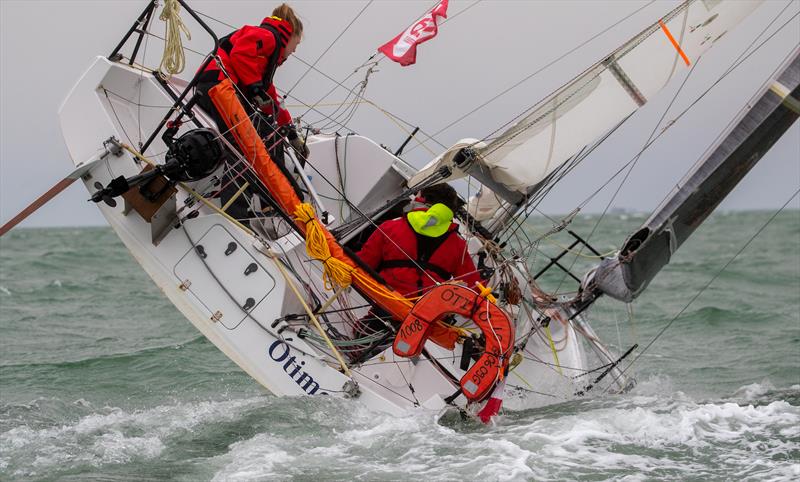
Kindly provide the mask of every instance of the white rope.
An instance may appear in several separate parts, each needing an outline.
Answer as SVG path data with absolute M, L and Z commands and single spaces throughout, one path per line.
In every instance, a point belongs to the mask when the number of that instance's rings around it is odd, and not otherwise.
M 191 40 L 191 34 L 180 18 L 180 5 L 177 0 L 165 0 L 164 8 L 159 18 L 166 23 L 165 44 L 164 52 L 159 70 L 167 73 L 171 76 L 182 72 L 185 67 L 185 56 L 182 43 L 181 32 L 185 33 L 187 40 Z

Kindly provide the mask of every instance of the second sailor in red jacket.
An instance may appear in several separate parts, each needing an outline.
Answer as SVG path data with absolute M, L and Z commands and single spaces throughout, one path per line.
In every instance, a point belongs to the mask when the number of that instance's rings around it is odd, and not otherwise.
M 412 210 L 405 216 L 382 223 L 357 254 L 363 261 L 378 272 L 393 289 L 406 296 L 419 296 L 437 284 L 451 279 L 465 282 L 470 287 L 482 280 L 469 254 L 465 240 L 458 234 L 458 224 L 452 223 L 453 213 L 458 204 L 457 193 L 447 183 L 423 189 L 418 200 L 429 206 Z

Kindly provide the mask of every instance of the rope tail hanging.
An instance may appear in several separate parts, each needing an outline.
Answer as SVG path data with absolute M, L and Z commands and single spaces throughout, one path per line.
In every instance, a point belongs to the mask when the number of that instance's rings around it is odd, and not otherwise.
M 336 287 L 344 288 L 351 284 L 354 268 L 331 255 L 329 246 L 312 206 L 306 203 L 301 203 L 297 208 L 294 214 L 297 220 L 306 224 L 306 250 L 310 258 L 320 260 L 324 267 L 324 281 L 326 289 L 332 290 Z
M 180 17 L 180 3 L 176 0 L 165 0 L 164 8 L 159 18 L 166 23 L 165 46 L 163 55 L 159 70 L 172 75 L 181 73 L 185 68 L 185 56 L 182 43 L 181 32 L 186 35 L 187 40 L 191 40 L 191 35 L 188 29 L 182 21 Z

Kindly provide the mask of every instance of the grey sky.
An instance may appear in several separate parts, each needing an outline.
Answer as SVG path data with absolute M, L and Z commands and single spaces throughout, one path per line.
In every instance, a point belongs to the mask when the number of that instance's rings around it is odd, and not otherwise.
M 417 65 L 403 68 L 385 58 L 370 78 L 366 96 L 389 111 L 432 134 L 643 5 L 640 1 L 498 1 L 450 0 L 449 17 L 436 38 L 419 47 Z M 0 0 L 0 220 L 6 221 L 71 170 L 56 118 L 59 104 L 96 55 L 108 55 L 147 2 L 143 1 L 27 1 Z M 665 119 L 669 121 L 701 95 L 751 43 L 785 6 L 790 5 L 760 40 L 790 19 L 790 23 L 708 94 L 643 155 L 613 205 L 642 211 L 653 209 L 800 40 L 797 0 L 768 0 L 754 14 L 701 58 Z M 462 137 L 483 138 L 675 6 L 674 0 L 658 0 L 614 29 L 435 137 L 447 147 Z M 570 211 L 640 149 L 683 81 L 683 73 L 660 96 L 655 98 L 556 189 L 542 207 L 551 214 Z M 382 44 L 400 32 L 436 2 L 373 1 L 316 66 L 335 79 L 344 79 Z M 800 127 L 796 123 L 721 207 L 725 209 L 773 208 L 782 204 L 800 185 Z M 368 2 L 293 1 L 305 24 L 306 36 L 296 55 L 313 63 Z M 105 224 L 81 183 L 77 183 L 27 221 L 26 226 Z M 192 1 L 196 9 L 234 25 L 253 24 L 269 14 L 276 1 Z M 405 139 L 405 133 L 372 106 L 362 105 L 348 127 L 394 149 Z M 312 71 L 291 93 L 309 104 L 333 88 L 331 81 Z M 279 89 L 288 89 L 307 69 L 305 65 L 292 58 L 278 71 L 275 82 Z M 211 44 L 199 26 L 185 17 L 194 39 L 186 44 L 205 53 Z M 602 211 L 616 188 L 619 180 L 587 206 L 590 211 Z M 424 148 L 408 150 L 407 160 L 419 167 L 433 156 Z M 158 65 L 162 43 L 151 39 L 146 46 L 148 65 Z M 202 58 L 189 54 L 185 78 L 190 76 Z M 306 111 L 291 98 L 287 103 L 295 117 Z M 324 102 L 342 101 L 346 94 L 340 88 Z M 230 28 L 211 22 L 217 33 L 226 34 Z M 364 76 L 362 70 L 347 81 L 349 87 Z M 156 19 L 154 31 L 163 32 L 163 24 Z M 430 142 L 429 147 L 438 153 L 443 149 Z

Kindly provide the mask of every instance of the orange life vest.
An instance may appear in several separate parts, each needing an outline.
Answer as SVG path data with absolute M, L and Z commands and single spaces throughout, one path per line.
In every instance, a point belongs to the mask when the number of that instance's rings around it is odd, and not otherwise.
M 471 319 L 481 330 L 485 337 L 485 351 L 460 380 L 460 388 L 469 401 L 479 401 L 486 397 L 501 378 L 508 363 L 514 339 L 514 330 L 506 313 L 476 292 L 464 286 L 455 284 L 441 284 L 431 290 L 418 301 L 404 320 L 393 343 L 393 352 L 399 356 L 408 357 L 418 356 L 437 321 L 447 314 L 457 314 Z

